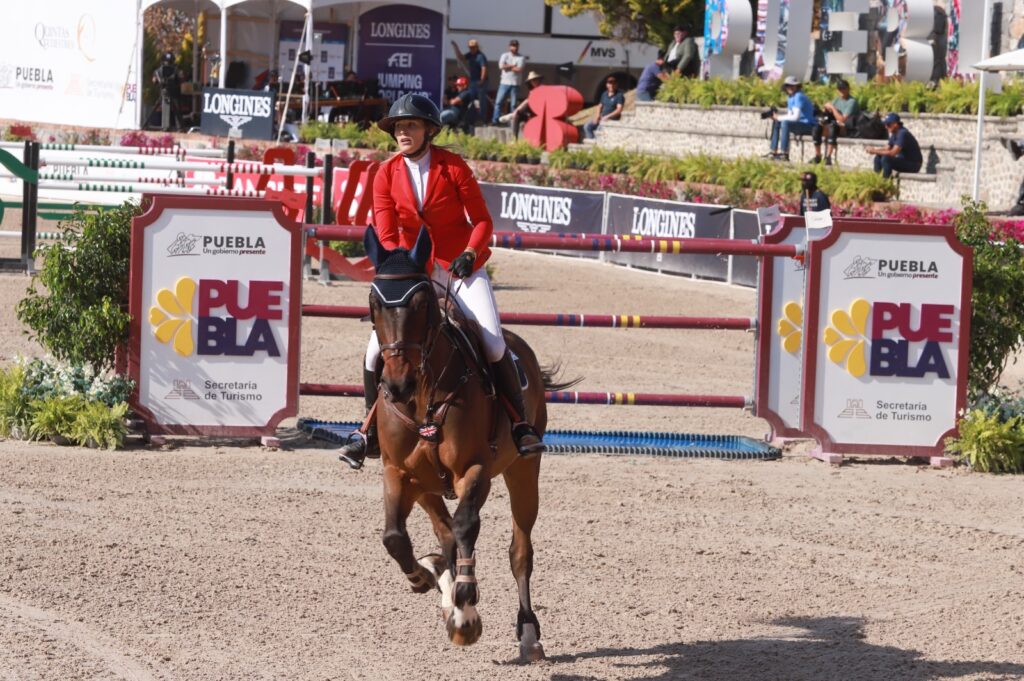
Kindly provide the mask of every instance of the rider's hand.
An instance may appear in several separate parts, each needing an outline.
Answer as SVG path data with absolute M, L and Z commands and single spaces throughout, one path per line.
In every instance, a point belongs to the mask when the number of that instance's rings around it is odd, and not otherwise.
M 453 260 L 449 268 L 449 272 L 461 279 L 467 279 L 473 272 L 473 268 L 476 258 L 475 254 L 469 251 L 465 251 Z

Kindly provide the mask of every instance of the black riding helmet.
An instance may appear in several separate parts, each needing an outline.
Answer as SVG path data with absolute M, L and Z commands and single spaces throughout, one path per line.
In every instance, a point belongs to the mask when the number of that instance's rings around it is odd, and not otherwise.
M 398 120 L 416 118 L 435 125 L 439 130 L 442 126 L 438 108 L 428 97 L 416 94 L 405 94 L 392 104 L 388 116 L 378 121 L 377 126 L 386 133 L 394 135 L 394 127 Z

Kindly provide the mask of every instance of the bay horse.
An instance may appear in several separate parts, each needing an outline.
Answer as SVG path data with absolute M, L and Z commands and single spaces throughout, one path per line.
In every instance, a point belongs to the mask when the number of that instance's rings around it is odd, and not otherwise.
M 492 477 L 502 474 L 508 490 L 513 524 L 509 554 L 511 569 L 518 587 L 519 604 L 516 631 L 521 656 L 530 662 L 544 658 L 539 623 L 531 605 L 530 580 L 534 562 L 531 535 L 537 516 L 540 455 L 520 456 L 511 437 L 509 418 L 484 375 L 485 361 L 476 362 L 460 343 L 449 315 L 455 305 L 447 296 L 442 301 L 425 269 L 433 246 L 427 230 L 422 227 L 413 250 L 383 248 L 372 225 L 363 236 L 366 250 L 377 271 L 370 292 L 370 315 L 380 344 L 383 362 L 378 400 L 367 420 L 376 418 L 382 460 L 385 514 L 384 546 L 403 571 L 415 593 L 441 591 L 441 608 L 449 640 L 458 645 L 472 645 L 482 634 L 482 621 L 476 607 L 480 597 L 475 571 L 475 546 L 480 530 L 480 512 L 489 494 Z M 528 417 L 541 434 L 547 425 L 544 389 L 563 389 L 576 382 L 556 384 L 552 371 L 542 370 L 531 348 L 520 337 L 506 330 L 503 337 L 518 359 L 528 382 L 523 391 Z M 443 552 L 416 559 L 405 522 L 417 502 L 428 515 Z M 453 516 L 442 497 L 459 499 Z

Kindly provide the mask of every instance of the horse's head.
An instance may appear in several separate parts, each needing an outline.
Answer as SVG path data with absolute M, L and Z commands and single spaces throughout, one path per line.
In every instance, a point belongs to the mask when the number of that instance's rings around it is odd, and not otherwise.
M 416 385 L 417 374 L 424 367 L 440 318 L 436 293 L 426 272 L 426 265 L 432 249 L 432 242 L 426 229 L 422 227 L 412 251 L 401 248 L 387 251 L 379 241 L 374 229 L 370 226 L 363 237 L 367 254 L 375 267 L 376 275 L 372 283 L 369 301 L 371 317 L 381 348 L 384 365 L 382 380 L 386 389 L 395 401 L 404 402 L 411 398 Z

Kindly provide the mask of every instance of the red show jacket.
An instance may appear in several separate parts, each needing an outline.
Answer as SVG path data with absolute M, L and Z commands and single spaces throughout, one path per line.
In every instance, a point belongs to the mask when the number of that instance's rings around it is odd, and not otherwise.
M 490 256 L 489 242 L 493 231 L 493 222 L 472 171 L 460 156 L 438 146 L 431 146 L 429 171 L 422 212 L 418 210 L 414 191 L 403 156 L 399 153 L 381 165 L 373 184 L 374 227 L 384 248 L 393 249 L 399 246 L 410 250 L 414 245 L 421 225 L 426 225 L 433 243 L 430 270 L 435 259 L 445 268 L 469 246 L 477 252 L 474 271 L 482 267 Z

